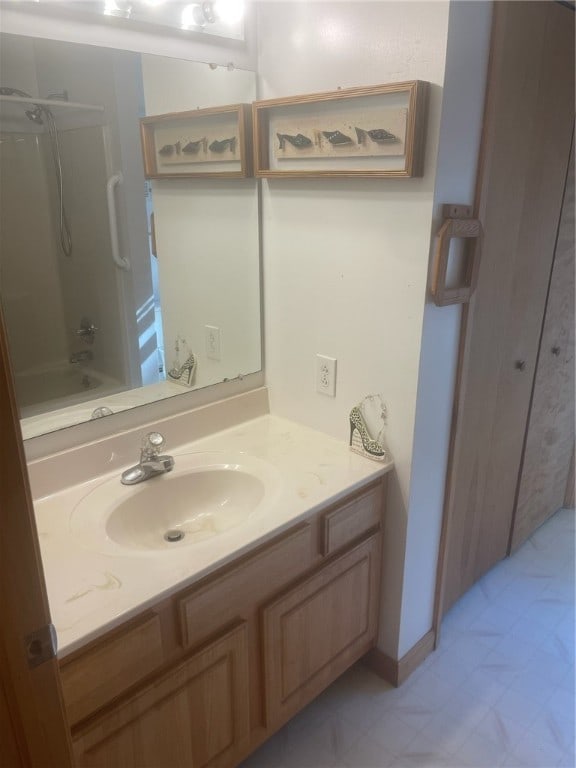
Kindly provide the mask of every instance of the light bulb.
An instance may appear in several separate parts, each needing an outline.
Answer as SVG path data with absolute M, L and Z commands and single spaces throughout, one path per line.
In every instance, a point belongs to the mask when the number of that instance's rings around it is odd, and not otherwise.
M 115 0 L 105 0 L 104 7 L 104 15 L 115 15 L 120 10 L 116 4 Z
M 105 0 L 104 5 L 104 15 L 117 16 L 125 18 L 129 18 L 132 11 L 132 7 L 130 2 L 126 2 L 123 0 Z
M 238 22 L 243 18 L 245 10 L 244 0 L 215 0 L 214 7 L 214 11 L 218 19 L 225 24 L 233 24 Z
M 181 15 L 181 25 L 182 29 L 189 29 L 195 27 L 200 26 L 198 19 L 198 12 L 199 6 L 196 4 L 186 5 L 182 10 Z

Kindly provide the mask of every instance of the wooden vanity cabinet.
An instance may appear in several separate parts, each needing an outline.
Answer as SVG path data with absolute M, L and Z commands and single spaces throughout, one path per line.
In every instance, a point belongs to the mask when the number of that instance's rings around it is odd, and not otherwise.
M 287 591 L 263 610 L 263 630 L 267 724 L 275 729 L 296 713 L 373 646 L 377 631 L 380 567 L 380 535 L 375 535 L 335 559 L 306 580 Z
M 69 722 L 74 724 L 86 718 L 134 685 L 148 676 L 150 670 L 160 666 L 164 662 L 160 615 L 147 611 L 143 616 L 121 628 L 118 632 L 110 633 L 105 642 L 92 644 L 80 654 L 65 662 L 61 667 L 61 680 Z
M 242 623 L 125 698 L 72 738 L 77 765 L 88 768 L 115 766 L 119 768 L 177 768 L 223 768 L 234 764 L 235 759 L 247 748 L 250 731 L 249 714 L 246 704 L 248 687 L 247 624 Z
M 231 768 L 244 758 L 374 645 L 377 637 L 381 551 L 381 524 L 384 481 L 379 480 L 293 527 L 259 547 L 71 655 L 61 663 L 62 682 L 78 768 Z

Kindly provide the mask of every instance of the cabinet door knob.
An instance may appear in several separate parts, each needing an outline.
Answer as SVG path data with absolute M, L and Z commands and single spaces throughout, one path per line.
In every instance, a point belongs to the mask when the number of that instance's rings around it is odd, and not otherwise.
M 552 355 L 559 356 L 560 352 L 560 347 L 556 345 L 551 348 Z
M 515 368 L 518 370 L 522 371 L 525 369 L 526 363 L 524 360 L 519 360 L 515 361 Z

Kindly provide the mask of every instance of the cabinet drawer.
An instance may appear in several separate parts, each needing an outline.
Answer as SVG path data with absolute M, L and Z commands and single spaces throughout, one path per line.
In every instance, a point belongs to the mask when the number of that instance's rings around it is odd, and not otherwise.
M 220 575 L 195 588 L 178 600 L 178 605 L 183 645 L 189 647 L 196 645 L 236 618 L 245 618 L 244 613 L 261 600 L 310 568 L 315 558 L 312 525 L 303 522 L 232 566 Z
M 364 533 L 380 524 L 382 512 L 382 486 L 378 485 L 342 506 L 327 513 L 322 517 L 322 551 L 324 555 L 330 554 L 350 543 Z
M 312 576 L 295 586 L 266 607 L 262 615 L 265 676 L 266 721 L 268 725 L 276 728 L 297 712 L 354 662 L 372 647 L 376 639 L 379 602 L 380 559 L 381 539 L 379 534 L 371 537 L 323 567 Z
M 90 650 L 83 651 L 80 658 L 61 664 L 61 678 L 64 698 L 70 723 L 74 724 L 91 714 L 146 676 L 162 663 L 163 659 L 160 617 L 149 614 L 142 621 L 126 630 L 116 633 L 112 637 L 105 639 Z
M 247 749 L 249 737 L 249 689 L 246 623 L 234 627 L 184 660 L 120 701 L 100 716 L 75 733 L 73 739 L 76 764 L 85 768 L 198 768 L 223 768 L 236 764 L 239 754 Z

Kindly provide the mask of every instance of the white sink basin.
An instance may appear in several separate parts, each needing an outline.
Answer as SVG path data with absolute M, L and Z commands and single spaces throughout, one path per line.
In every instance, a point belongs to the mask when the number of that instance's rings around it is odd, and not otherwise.
M 132 555 L 171 552 L 198 544 L 233 529 L 262 513 L 278 488 L 279 480 L 275 469 L 264 462 L 244 455 L 231 456 L 204 453 L 175 455 L 175 467 L 171 472 L 157 476 L 133 486 L 123 486 L 120 481 L 120 475 L 101 484 L 85 496 L 75 507 L 70 518 L 70 526 L 73 533 L 80 537 L 85 547 L 113 554 L 128 554 Z

